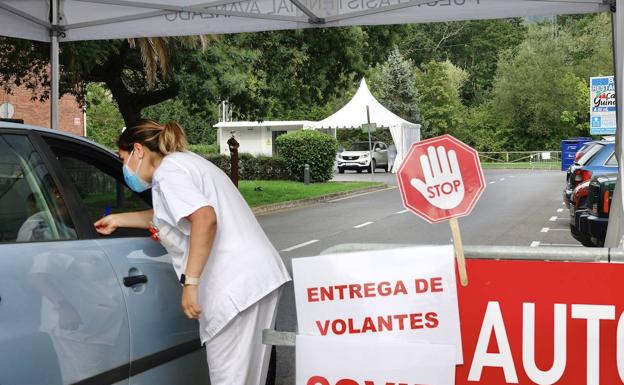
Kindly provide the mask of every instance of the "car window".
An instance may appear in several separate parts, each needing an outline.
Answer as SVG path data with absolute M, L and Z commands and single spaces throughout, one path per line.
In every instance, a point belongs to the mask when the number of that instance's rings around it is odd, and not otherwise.
M 52 148 L 59 161 L 76 188 L 80 197 L 87 209 L 90 218 L 93 223 L 105 215 L 109 214 L 150 209 L 150 205 L 146 202 L 137 194 L 132 191 L 120 181 L 87 160 L 86 158 Z
M 618 166 L 618 162 L 614 152 L 611 155 L 605 164 L 607 166 L 617 167 Z
M 596 154 L 602 150 L 605 146 L 601 144 L 596 144 L 588 149 L 583 155 L 576 163 L 578 165 L 582 166 L 588 163 Z
M 386 145 L 382 143 L 378 143 L 378 147 L 380 150 L 384 150 L 386 149 Z
M 354 142 L 356 143 L 352 143 L 348 149 L 350 151 L 369 151 L 369 144 L 365 142 Z
M 75 229 L 64 200 L 58 188 L 39 155 L 34 149 L 28 138 L 24 135 L 8 135 L 0 135 L 0 242 L 5 243 L 68 240 L 77 238 Z

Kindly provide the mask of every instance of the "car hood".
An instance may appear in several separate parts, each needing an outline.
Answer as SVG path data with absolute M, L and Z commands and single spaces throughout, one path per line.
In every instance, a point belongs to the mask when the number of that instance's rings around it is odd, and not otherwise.
M 346 151 L 346 150 L 339 154 L 342 156 L 361 156 L 367 154 L 369 154 L 369 151 Z

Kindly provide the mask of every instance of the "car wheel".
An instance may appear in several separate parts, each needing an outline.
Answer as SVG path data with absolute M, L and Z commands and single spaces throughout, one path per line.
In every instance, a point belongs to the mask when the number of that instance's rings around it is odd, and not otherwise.
M 377 160 L 373 159 L 369 168 L 369 173 L 375 172 L 373 171 L 377 168 L 376 164 L 376 161 Z
M 362 173 L 363 169 L 359 168 L 358 170 L 357 168 L 357 173 Z
M 387 173 L 389 172 L 389 166 L 387 163 L 384 168 L 384 172 Z
M 345 172 L 344 168 L 338 168 L 338 171 L 340 174 L 344 174 L 344 170 Z

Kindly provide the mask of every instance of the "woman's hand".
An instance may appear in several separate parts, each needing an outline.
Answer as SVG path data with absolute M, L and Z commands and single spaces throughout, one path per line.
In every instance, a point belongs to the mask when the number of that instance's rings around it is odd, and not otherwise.
M 115 231 L 116 229 L 120 227 L 117 215 L 113 214 L 104 217 L 97 221 L 94 225 L 97 232 L 103 235 L 109 235 Z
M 181 305 L 184 312 L 187 318 L 192 319 L 198 319 L 202 311 L 202 310 L 198 303 L 198 285 L 186 285 L 183 287 Z

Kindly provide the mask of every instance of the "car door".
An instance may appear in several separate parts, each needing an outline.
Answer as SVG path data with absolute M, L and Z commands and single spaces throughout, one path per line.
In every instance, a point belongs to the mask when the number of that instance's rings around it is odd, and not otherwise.
M 385 144 L 380 142 L 376 144 L 376 148 L 377 156 L 379 157 L 377 161 L 379 165 L 387 165 L 388 163 L 388 152 L 387 148 Z
M 1 129 L 0 134 L 0 358 L 0 385 L 61 384 L 128 384 L 130 348 L 129 325 L 121 289 L 106 254 L 93 240 L 85 239 L 86 231 L 66 187 L 53 168 L 39 137 L 25 130 Z
M 109 257 L 118 280 L 123 283 L 123 294 L 128 309 L 131 337 L 131 384 L 205 384 L 208 380 L 207 363 L 199 339 L 197 322 L 186 319 L 180 307 L 181 289 L 166 250 L 157 242 L 151 239 L 147 230 L 120 229 L 109 236 L 100 236 L 93 230 L 92 236 Z M 61 167 L 78 190 L 78 195 L 91 224 L 106 214 L 151 209 L 151 191 L 136 195 L 123 184 L 122 165 L 118 158 L 108 152 L 84 142 L 61 141 L 47 136 L 47 141 Z

